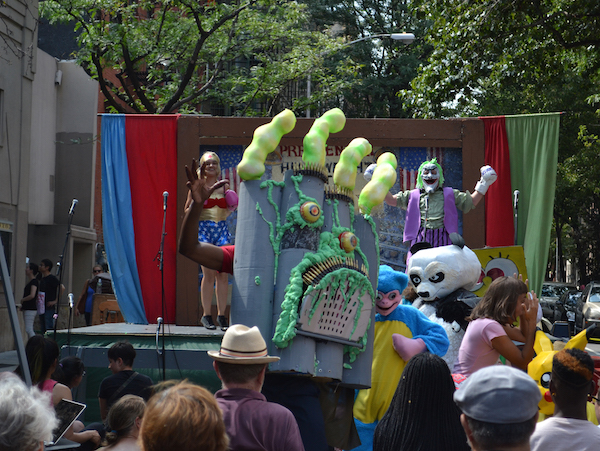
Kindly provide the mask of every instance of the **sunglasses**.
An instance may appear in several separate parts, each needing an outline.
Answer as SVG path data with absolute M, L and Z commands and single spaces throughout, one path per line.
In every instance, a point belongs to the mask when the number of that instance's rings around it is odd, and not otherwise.
M 93 270 L 93 273 L 102 273 L 102 270 Z

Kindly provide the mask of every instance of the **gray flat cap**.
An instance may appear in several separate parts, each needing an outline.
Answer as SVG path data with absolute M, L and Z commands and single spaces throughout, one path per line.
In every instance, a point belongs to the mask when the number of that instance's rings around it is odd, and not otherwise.
M 495 365 L 478 370 L 465 380 L 454 394 L 454 400 L 459 407 L 467 416 L 476 420 L 492 423 L 506 424 L 523 422 L 533 417 L 538 410 L 538 404 L 542 396 L 539 387 L 528 374 L 522 371 L 506 365 Z

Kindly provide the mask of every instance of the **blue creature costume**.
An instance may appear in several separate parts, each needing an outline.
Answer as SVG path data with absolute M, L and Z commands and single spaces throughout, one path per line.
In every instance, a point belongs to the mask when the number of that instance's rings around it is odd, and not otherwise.
M 401 294 L 408 284 L 408 275 L 395 271 L 387 265 L 381 265 L 379 271 L 376 321 L 372 367 L 372 379 L 371 388 L 358 391 L 353 410 L 356 425 L 362 445 L 352 451 L 363 451 L 372 450 L 374 432 L 377 424 L 388 409 L 407 361 L 412 355 L 425 350 L 443 356 L 447 351 L 449 343 L 445 330 L 439 325 L 430 320 L 416 308 L 409 305 L 401 305 Z

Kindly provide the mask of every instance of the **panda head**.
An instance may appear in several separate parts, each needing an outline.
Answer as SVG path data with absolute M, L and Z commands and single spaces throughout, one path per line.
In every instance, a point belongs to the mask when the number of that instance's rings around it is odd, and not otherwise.
M 481 265 L 475 253 L 465 246 L 453 244 L 434 248 L 421 249 L 414 253 L 409 261 L 407 272 L 411 283 L 422 301 L 431 302 L 444 298 L 454 291 L 462 288 L 468 290 L 475 289 L 481 270 Z

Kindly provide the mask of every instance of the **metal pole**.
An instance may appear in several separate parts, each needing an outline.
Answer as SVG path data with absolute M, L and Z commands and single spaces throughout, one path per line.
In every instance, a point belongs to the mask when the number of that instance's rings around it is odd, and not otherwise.
M 19 322 L 13 293 L 10 280 L 10 276 L 2 242 L 0 239 L 0 258 L 1 274 L 7 306 L 15 343 L 16 343 L 18 357 L 22 375 L 27 385 L 31 386 L 32 382 L 26 355 Z

